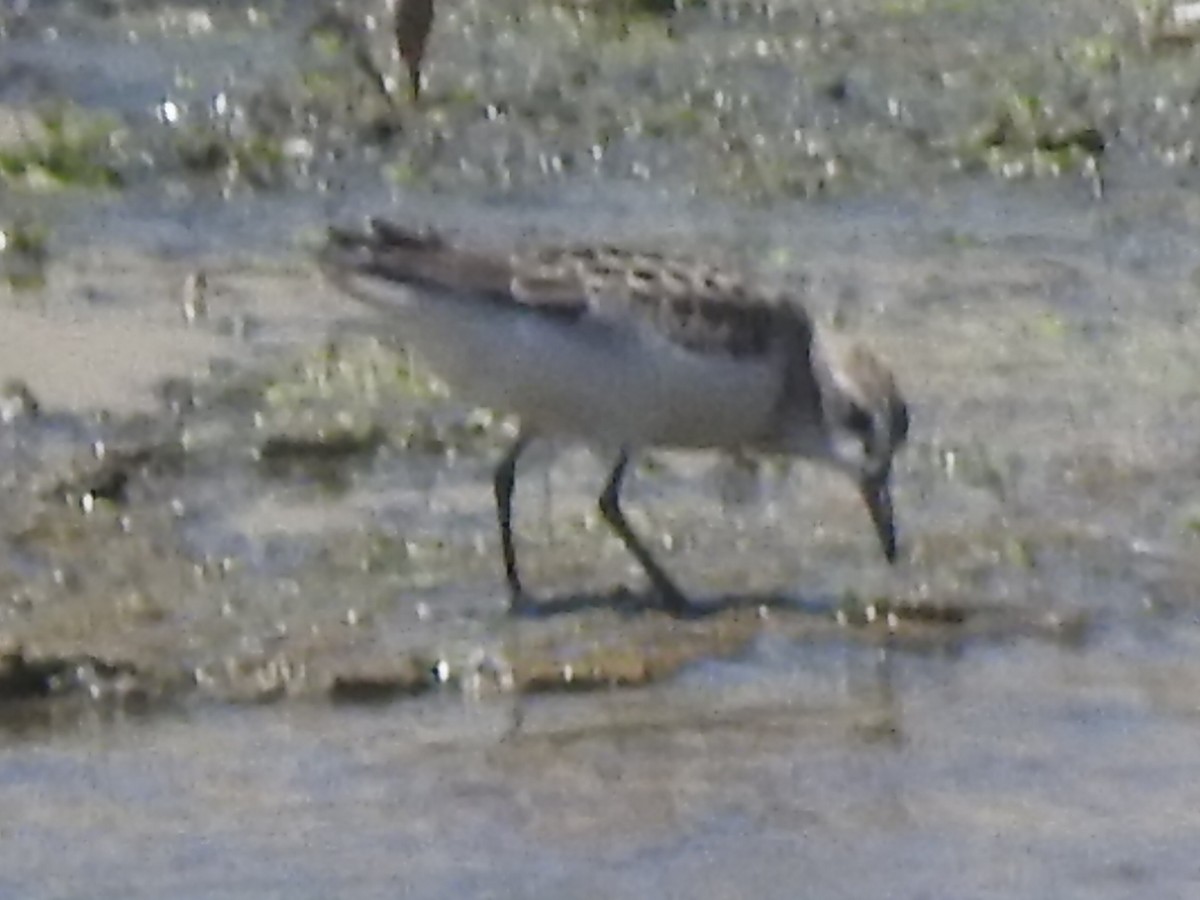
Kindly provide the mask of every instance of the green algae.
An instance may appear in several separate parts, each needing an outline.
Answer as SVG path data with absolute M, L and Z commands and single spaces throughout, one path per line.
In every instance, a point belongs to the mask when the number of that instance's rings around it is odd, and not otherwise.
M 37 114 L 37 129 L 22 141 L 0 147 L 0 179 L 9 183 L 35 189 L 46 189 L 71 187 L 113 189 L 121 187 L 126 182 L 119 167 L 120 148 L 125 132 L 112 118 L 63 104 L 49 107 Z

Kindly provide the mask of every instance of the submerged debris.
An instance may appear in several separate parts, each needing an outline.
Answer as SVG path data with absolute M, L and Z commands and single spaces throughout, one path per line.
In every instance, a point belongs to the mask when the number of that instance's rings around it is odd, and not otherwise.
M 127 662 L 105 660 L 86 654 L 64 656 L 52 655 L 33 655 L 18 647 L 11 647 L 0 655 L 0 703 L 31 700 L 40 700 L 79 695 L 95 701 L 122 702 L 147 699 L 151 692 L 146 681 L 135 666 Z
M 109 447 L 101 441 L 92 446 L 92 459 L 80 465 L 77 470 L 59 480 L 50 494 L 90 513 L 100 501 L 120 507 L 129 501 L 128 488 L 134 480 L 150 472 L 160 474 L 170 471 L 178 472 L 185 459 L 185 450 L 177 440 L 141 442 L 121 447 Z
M 0 278 L 15 290 L 34 290 L 45 286 L 48 261 L 48 233 L 43 227 L 26 222 L 17 222 L 0 229 Z
M 1175 4 L 1161 0 L 1151 0 L 1138 6 L 1138 12 L 1144 46 L 1149 50 L 1174 49 L 1190 49 L 1200 42 L 1200 3 L 1188 2 Z
M 331 680 L 328 691 L 329 699 L 336 703 L 351 703 L 358 704 L 388 702 L 422 695 L 439 687 L 441 683 L 435 666 L 422 657 L 402 657 L 390 664 L 337 672 Z
M 369 425 L 361 429 L 339 428 L 318 430 L 314 433 L 272 435 L 263 442 L 256 452 L 257 457 L 269 474 L 278 477 L 298 468 L 313 470 L 324 469 L 352 457 L 372 455 L 387 442 L 386 432 L 379 425 Z
M 0 422 L 10 424 L 20 419 L 32 419 L 40 414 L 40 404 L 27 383 L 19 379 L 9 379 L 0 386 Z

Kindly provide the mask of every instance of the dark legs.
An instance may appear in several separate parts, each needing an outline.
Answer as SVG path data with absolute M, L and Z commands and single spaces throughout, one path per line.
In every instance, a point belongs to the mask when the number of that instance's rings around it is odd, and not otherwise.
M 629 460 L 628 451 L 622 451 L 614 465 L 607 484 L 599 499 L 599 509 L 604 519 L 620 538 L 628 550 L 637 560 L 662 598 L 665 608 L 674 615 L 681 615 L 691 610 L 691 604 L 666 573 L 656 562 L 627 522 L 619 505 L 619 492 Z
M 656 562 L 626 521 L 619 504 L 619 493 L 629 460 L 628 451 L 622 451 L 612 469 L 606 486 L 599 499 L 599 509 L 605 520 L 644 569 L 654 588 L 661 597 L 665 608 L 674 615 L 682 615 L 692 610 L 691 604 L 666 573 Z M 522 432 L 498 465 L 494 474 L 494 489 L 505 573 L 510 595 L 510 609 L 517 610 L 525 606 L 527 602 L 519 577 L 512 532 L 512 498 L 514 490 L 516 465 L 521 454 L 532 440 L 533 434 Z
M 524 597 L 517 567 L 511 527 L 512 505 L 512 497 L 514 488 L 516 463 L 520 455 L 530 442 L 531 436 L 522 432 L 497 467 L 494 474 L 494 489 L 505 572 L 510 594 L 510 608 L 518 608 L 524 603 Z

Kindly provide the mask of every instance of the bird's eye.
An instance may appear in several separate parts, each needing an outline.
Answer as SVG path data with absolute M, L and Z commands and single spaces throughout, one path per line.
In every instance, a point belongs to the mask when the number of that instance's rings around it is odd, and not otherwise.
M 851 404 L 846 415 L 845 424 L 848 429 L 865 438 L 873 432 L 873 419 L 868 412 L 856 404 Z

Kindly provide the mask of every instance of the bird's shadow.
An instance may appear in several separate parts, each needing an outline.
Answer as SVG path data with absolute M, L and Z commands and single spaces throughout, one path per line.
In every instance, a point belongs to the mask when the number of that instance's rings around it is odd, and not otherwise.
M 836 611 L 836 604 L 831 600 L 821 601 L 773 592 L 729 593 L 691 598 L 684 610 L 671 609 L 653 589 L 636 591 L 622 586 L 599 592 L 576 592 L 546 596 L 527 597 L 510 608 L 509 614 L 515 618 L 541 619 L 555 616 L 597 611 L 607 611 L 630 617 L 653 613 L 661 613 L 681 621 L 700 620 L 735 611 L 780 611 L 801 615 L 829 615 Z

